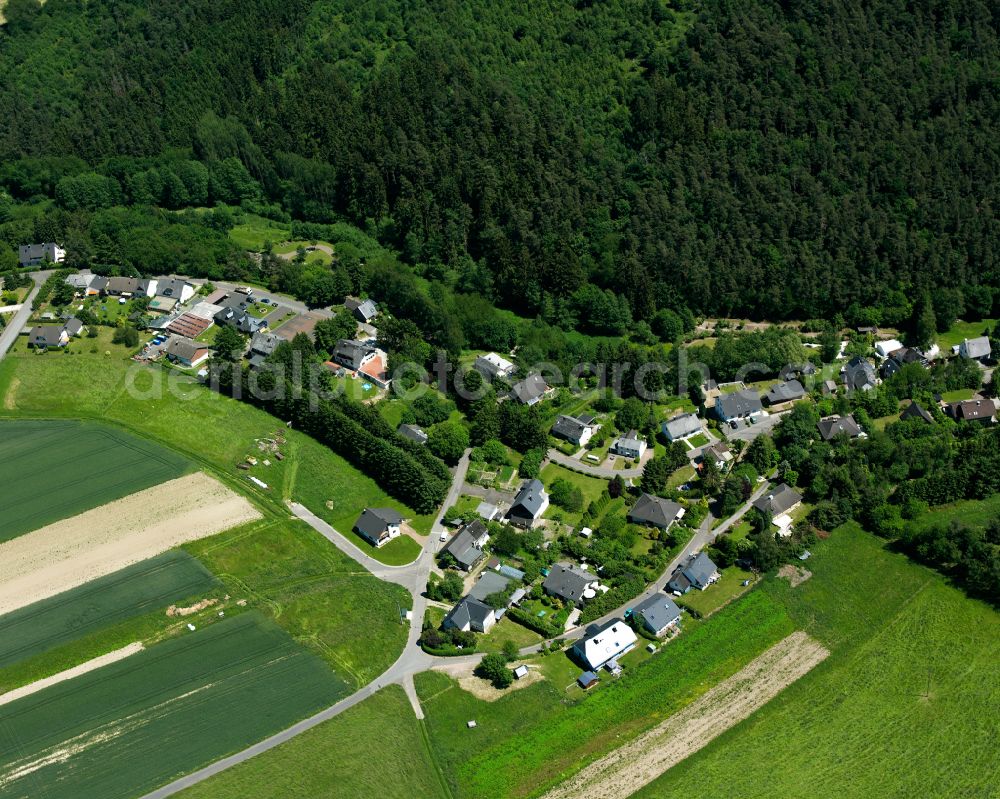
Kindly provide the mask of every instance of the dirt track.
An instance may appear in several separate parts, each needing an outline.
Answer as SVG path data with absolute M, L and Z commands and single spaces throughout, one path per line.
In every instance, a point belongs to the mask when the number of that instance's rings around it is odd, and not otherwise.
M 163 483 L 0 544 L 0 615 L 52 596 L 160 553 L 186 542 L 196 540 L 260 517 L 259 512 L 245 499 L 204 473 L 196 473 Z
M 827 657 L 829 653 L 824 647 L 800 630 L 792 634 L 765 652 L 733 676 L 711 689 L 693 703 L 632 742 L 593 762 L 568 780 L 545 794 L 543 799 L 624 799 L 651 782 L 665 771 L 700 749 L 726 730 L 743 720 Z

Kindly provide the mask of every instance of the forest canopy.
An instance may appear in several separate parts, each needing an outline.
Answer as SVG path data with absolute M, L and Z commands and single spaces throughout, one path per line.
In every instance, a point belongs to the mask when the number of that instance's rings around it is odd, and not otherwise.
M 872 0 L 841 3 L 623 0 L 536 3 L 471 0 L 347 2 L 343 0 L 93 0 L 8 0 L 0 47 L 0 184 L 16 203 L 50 197 L 68 215 L 125 204 L 181 208 L 228 203 L 317 224 L 352 223 L 452 286 L 526 314 L 578 323 L 596 333 L 617 334 L 639 320 L 664 320 L 663 312 L 738 315 L 774 319 L 828 317 L 844 311 L 848 322 L 897 325 L 924 306 L 983 315 L 995 311 L 998 283 L 1000 160 L 1000 10 L 984 0 Z

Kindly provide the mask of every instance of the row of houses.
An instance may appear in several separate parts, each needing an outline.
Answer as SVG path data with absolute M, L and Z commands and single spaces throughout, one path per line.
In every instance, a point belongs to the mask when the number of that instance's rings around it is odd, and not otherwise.
M 124 298 L 150 298 L 150 311 L 168 313 L 177 305 L 185 303 L 195 296 L 197 289 L 194 284 L 184 279 L 171 277 L 145 278 L 122 276 L 107 277 L 94 274 L 86 270 L 67 276 L 65 283 L 73 287 L 77 296 L 110 296 Z

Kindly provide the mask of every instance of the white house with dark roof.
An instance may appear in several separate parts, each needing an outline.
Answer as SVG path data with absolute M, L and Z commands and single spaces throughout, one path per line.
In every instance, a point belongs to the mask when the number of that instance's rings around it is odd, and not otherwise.
M 549 495 L 544 489 L 544 484 L 536 478 L 526 481 L 515 497 L 513 502 L 507 513 L 507 519 L 513 525 L 526 528 L 531 526 L 544 512 L 549 507 Z
M 345 301 L 345 308 L 353 314 L 356 320 L 364 324 L 369 324 L 377 318 L 379 311 L 376 303 L 370 299 L 361 299 L 349 297 Z
M 543 377 L 535 372 L 527 376 L 512 387 L 510 394 L 511 398 L 522 404 L 530 406 L 536 404 L 543 399 L 545 395 L 550 389 Z
M 835 415 L 822 418 L 818 423 L 818 429 L 821 436 L 826 442 L 834 439 L 838 436 L 845 435 L 851 438 L 857 438 L 864 433 L 851 414 L 840 416 Z
M 646 451 L 648 446 L 646 440 L 639 435 L 638 431 L 632 429 L 626 435 L 616 438 L 612 443 L 610 451 L 619 456 L 636 460 L 640 460 Z
M 356 372 L 360 370 L 377 356 L 376 348 L 360 341 L 347 339 L 340 339 L 332 355 L 332 360 L 352 371 Z
M 494 609 L 477 599 L 467 596 L 462 599 L 448 614 L 442 622 L 442 628 L 484 633 L 488 632 L 496 622 L 496 617 Z
M 208 359 L 209 355 L 209 349 L 206 345 L 182 336 L 172 336 L 163 351 L 168 360 L 189 368 L 196 367 Z
M 391 508 L 366 508 L 356 522 L 353 529 L 360 536 L 377 548 L 382 547 L 391 540 L 401 535 L 401 526 L 403 519 L 399 512 Z
M 576 417 L 561 415 L 557 418 L 550 431 L 552 435 L 579 446 L 584 446 L 591 438 L 597 428 L 594 416 L 582 414 Z
M 44 349 L 61 347 L 65 347 L 69 342 L 69 335 L 64 325 L 40 325 L 31 328 L 28 334 L 28 342 L 30 346 L 39 349 Z
M 642 493 L 627 515 L 627 520 L 633 524 L 655 527 L 662 530 L 668 529 L 674 522 L 683 517 L 684 509 L 676 502 L 658 497 L 647 493 Z
M 845 385 L 848 391 L 860 390 L 869 391 L 875 388 L 879 382 L 873 366 L 868 360 L 859 356 L 855 356 L 843 367 L 842 374 Z
M 19 246 L 19 265 L 24 266 L 34 266 L 46 263 L 61 263 L 65 261 L 66 252 L 61 246 L 53 242 L 39 243 Z
M 762 413 L 763 409 L 760 396 L 757 391 L 750 389 L 721 394 L 716 398 L 715 413 L 720 420 L 727 423 L 733 421 L 756 417 Z
M 157 278 L 155 293 L 157 297 L 163 297 L 175 300 L 178 303 L 184 303 L 193 298 L 196 292 L 196 288 L 194 284 L 186 280 L 179 278 Z
M 687 564 L 678 567 L 668 581 L 667 586 L 669 590 L 679 594 L 684 594 L 692 588 L 704 590 L 720 578 L 720 574 L 718 568 L 705 553 L 701 552 L 689 559 Z
M 661 428 L 662 434 L 668 441 L 672 442 L 686 439 L 699 433 L 703 432 L 702 422 L 695 413 L 688 413 L 676 416 L 662 423 Z
M 776 406 L 797 401 L 805 397 L 806 392 L 801 382 L 797 379 L 793 379 L 777 384 L 770 389 L 766 395 L 766 400 L 770 406 Z
M 662 593 L 657 593 L 645 600 L 633 609 L 633 613 L 642 623 L 646 630 L 658 637 L 663 637 L 669 632 L 679 627 L 681 616 L 681 610 L 670 597 Z
M 803 496 L 786 484 L 782 483 L 772 492 L 760 498 L 753 503 L 753 507 L 763 513 L 769 512 L 773 518 L 789 513 L 800 506 Z
M 630 626 L 620 619 L 613 619 L 600 626 L 588 629 L 586 636 L 575 643 L 572 651 L 580 661 L 592 670 L 597 670 L 612 660 L 632 650 L 637 642 L 637 636 Z
M 551 568 L 542 585 L 544 591 L 548 594 L 559 598 L 566 602 L 572 602 L 581 604 L 595 597 L 599 582 L 594 574 L 570 563 L 556 563 Z
M 488 530 L 482 520 L 476 519 L 463 526 L 446 544 L 442 549 L 442 553 L 446 553 L 452 557 L 459 568 L 465 571 L 470 571 L 481 561 L 484 556 L 483 548 L 489 539 Z

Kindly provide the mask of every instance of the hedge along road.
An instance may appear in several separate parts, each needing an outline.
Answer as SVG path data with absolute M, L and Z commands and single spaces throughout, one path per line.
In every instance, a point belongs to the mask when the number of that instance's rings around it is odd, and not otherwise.
M 52 274 L 54 270 L 47 270 L 28 274 L 34 281 L 34 286 L 24 300 L 20 308 L 4 329 L 0 333 L 0 360 L 4 357 L 13 345 L 32 314 L 32 304 L 45 280 Z
M 410 564 L 397 567 L 387 566 L 367 556 L 342 534 L 301 506 L 292 504 L 292 511 L 350 557 L 357 560 L 377 577 L 401 585 L 410 592 L 413 600 L 409 634 L 405 648 L 395 663 L 380 676 L 345 699 L 294 725 L 241 751 L 198 770 L 145 795 L 142 799 L 165 799 L 282 744 L 351 708 L 389 684 L 397 683 L 403 686 L 418 718 L 424 718 L 413 684 L 413 674 L 431 669 L 438 663 L 446 662 L 453 665 L 478 662 L 482 654 L 451 658 L 440 658 L 425 654 L 418 644 L 427 603 L 422 594 L 434 562 L 437 537 L 433 534 L 428 537 L 418 558 Z M 695 535 L 651 587 L 639 597 L 629 602 L 629 606 L 658 591 L 658 584 L 679 564 L 697 549 L 708 544 L 745 514 L 751 505 L 769 487 L 766 481 L 738 511 L 723 524 L 713 530 L 711 526 L 714 519 L 710 513 Z M 464 483 L 465 473 L 460 466 L 453 477 L 453 487 Z M 624 606 L 593 622 L 598 623 L 622 614 Z M 540 650 L 541 644 L 521 649 L 521 654 L 531 654 Z M 559 637 L 566 639 L 581 637 L 581 630 L 574 630 Z

